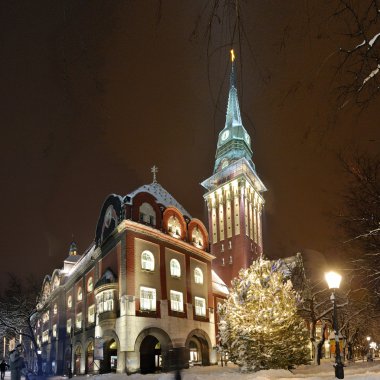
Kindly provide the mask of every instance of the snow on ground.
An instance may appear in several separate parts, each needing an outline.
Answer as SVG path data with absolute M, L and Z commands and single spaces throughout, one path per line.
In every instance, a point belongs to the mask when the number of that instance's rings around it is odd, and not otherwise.
M 286 380 L 300 380 L 304 379 L 313 380 L 326 380 L 335 378 L 334 369 L 331 362 L 325 362 L 318 366 L 311 365 L 309 366 L 301 366 L 291 372 L 284 370 L 273 370 L 259 371 L 255 373 L 245 374 L 240 373 L 237 367 L 231 364 L 227 367 L 214 366 L 208 367 L 194 367 L 182 371 L 182 380 Z M 373 362 L 356 362 L 345 367 L 345 379 L 354 380 L 380 380 L 380 360 Z M 108 374 L 89 376 L 75 376 L 73 380 L 166 380 L 174 380 L 174 373 L 158 373 L 145 375 L 135 374 L 128 376 L 124 374 Z M 61 380 L 64 378 L 56 377 L 56 380 Z

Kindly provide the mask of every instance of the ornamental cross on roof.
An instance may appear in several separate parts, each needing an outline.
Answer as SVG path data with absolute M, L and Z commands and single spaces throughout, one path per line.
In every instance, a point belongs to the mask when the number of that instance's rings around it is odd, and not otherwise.
M 156 167 L 155 164 L 151 169 L 152 174 L 153 172 L 153 183 L 157 183 L 157 179 L 156 176 L 158 172 L 158 167 Z

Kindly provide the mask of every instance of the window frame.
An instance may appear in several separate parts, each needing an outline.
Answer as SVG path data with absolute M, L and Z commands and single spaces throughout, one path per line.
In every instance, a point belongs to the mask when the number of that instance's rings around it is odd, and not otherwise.
M 170 309 L 173 311 L 180 312 L 184 312 L 184 306 L 183 297 L 183 293 L 178 291 L 172 290 L 170 290 Z M 177 297 L 177 295 L 179 299 L 174 299 L 174 297 Z
M 140 310 L 145 311 L 156 311 L 157 307 L 156 308 L 157 298 L 157 290 L 154 288 L 147 287 L 143 286 L 140 286 Z M 153 296 L 154 297 L 150 298 L 143 297 L 143 292 L 147 292 L 145 294 L 146 296 L 150 292 Z
M 173 257 L 170 261 L 169 266 L 170 264 L 170 273 L 171 277 L 180 278 L 181 276 L 181 265 L 178 259 L 174 258 Z
M 152 252 L 148 250 L 144 250 L 141 254 L 141 269 L 145 271 L 154 271 L 155 267 L 155 258 Z M 144 260 L 144 256 L 149 257 L 149 261 L 145 258 Z
M 91 293 L 93 290 L 93 278 L 94 277 L 90 276 L 87 281 L 86 287 L 87 293 Z M 90 288 L 91 286 L 91 290 Z
M 194 280 L 195 284 L 203 285 L 204 283 L 204 277 L 202 269 L 198 267 L 197 266 L 194 270 Z M 197 273 L 198 271 L 198 275 Z
M 206 315 L 206 299 L 204 298 L 195 296 L 194 299 L 194 304 L 195 314 L 196 316 L 205 317 Z M 197 301 L 201 301 L 202 303 L 201 307 L 199 304 L 197 306 Z M 200 308 L 202 309 L 201 313 L 199 313 Z

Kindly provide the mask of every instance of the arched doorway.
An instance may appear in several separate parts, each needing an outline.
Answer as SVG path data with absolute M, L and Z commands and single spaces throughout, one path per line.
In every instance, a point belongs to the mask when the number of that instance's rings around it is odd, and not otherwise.
M 189 364 L 193 366 L 194 365 L 201 365 L 202 363 L 202 355 L 201 344 L 197 338 L 193 336 L 190 340 L 189 345 Z
M 160 343 L 157 338 L 151 335 L 147 335 L 142 341 L 140 347 L 140 369 L 142 374 L 153 373 L 161 370 L 162 364 L 161 351 L 161 347 Z
M 189 352 L 189 364 L 196 365 L 201 365 L 205 366 L 210 365 L 210 357 L 209 353 L 211 345 L 209 338 L 205 332 L 199 329 L 195 329 L 189 334 L 185 345 Z
M 103 359 L 101 362 L 101 373 L 103 373 L 116 372 L 117 366 L 117 350 L 118 348 L 115 339 L 107 340 L 104 344 L 103 353 L 104 351 Z
M 79 375 L 81 372 L 81 361 L 82 351 L 81 346 L 78 345 L 75 350 L 74 359 L 74 373 L 75 375 Z
M 93 373 L 94 369 L 94 344 L 92 340 L 88 345 L 87 347 L 86 354 L 86 374 Z

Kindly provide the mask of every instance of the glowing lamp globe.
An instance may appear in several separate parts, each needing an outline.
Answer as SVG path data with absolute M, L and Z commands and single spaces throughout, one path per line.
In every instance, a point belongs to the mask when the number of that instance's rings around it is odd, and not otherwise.
M 341 275 L 335 272 L 332 271 L 330 272 L 325 273 L 325 278 L 327 283 L 329 287 L 329 289 L 337 289 L 339 288 L 342 277 Z

